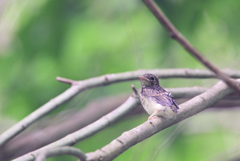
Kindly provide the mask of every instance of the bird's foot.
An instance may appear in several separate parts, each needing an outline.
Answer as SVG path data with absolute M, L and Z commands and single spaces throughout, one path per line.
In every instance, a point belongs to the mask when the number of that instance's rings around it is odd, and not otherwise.
M 151 116 L 147 119 L 150 121 L 152 119 L 156 119 L 158 117 L 156 116 Z

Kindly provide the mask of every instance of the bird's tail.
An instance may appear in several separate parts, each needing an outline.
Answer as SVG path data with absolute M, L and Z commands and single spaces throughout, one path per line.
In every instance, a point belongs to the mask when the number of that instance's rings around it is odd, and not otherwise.
M 171 109 L 175 112 L 178 112 L 176 111 L 180 108 L 179 107 L 175 101 L 176 100 L 173 100 L 174 108 L 172 105 Z

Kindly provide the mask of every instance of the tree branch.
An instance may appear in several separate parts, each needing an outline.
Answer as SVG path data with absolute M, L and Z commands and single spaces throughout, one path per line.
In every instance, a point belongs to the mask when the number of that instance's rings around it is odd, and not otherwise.
M 112 160 L 132 146 L 144 140 L 158 132 L 185 119 L 194 115 L 198 113 L 217 102 L 232 92 L 232 89 L 227 86 L 226 84 L 221 81 L 214 86 L 210 89 L 203 93 L 184 103 L 179 106 L 180 108 L 177 114 L 171 118 L 167 119 L 159 118 L 154 119 L 150 121 L 147 121 L 133 129 L 123 133 L 122 135 L 107 145 L 96 151 L 95 152 L 87 153 L 87 161 L 96 161 L 100 159 L 103 161 L 108 161 Z M 240 80 L 237 81 L 240 82 Z
M 79 130 L 71 134 L 70 134 L 63 138 L 38 150 L 35 151 L 27 154 L 19 158 L 15 159 L 15 161 L 19 161 L 34 160 L 37 154 L 46 149 L 51 148 L 63 146 L 71 146 L 84 139 L 94 134 L 108 126 L 125 115 L 135 108 L 136 106 L 140 104 L 140 102 L 138 98 L 131 96 L 122 104 L 122 105 L 113 111 L 104 116 L 98 120 L 82 129 Z
M 61 155 L 71 155 L 76 157 L 81 161 L 85 161 L 86 157 L 86 155 L 80 150 L 76 148 L 70 147 L 56 147 L 58 148 L 48 149 L 47 149 L 38 154 L 35 160 L 36 161 L 43 161 L 48 158 Z
M 185 37 L 180 34 L 180 33 L 170 21 L 164 14 L 161 10 L 153 0 L 143 0 L 143 1 L 148 7 L 156 17 L 159 21 L 165 28 L 169 33 L 171 38 L 175 39 L 180 44 L 193 56 L 206 67 L 216 74 L 218 78 L 222 80 L 236 92 L 239 94 L 240 94 L 240 87 L 238 86 L 236 81 L 232 79 L 227 75 L 222 72 L 214 65 L 209 61 L 197 50 L 194 47 Z
M 77 81 L 72 80 L 60 77 L 55 78 L 60 82 L 66 83 L 72 85 L 77 83 Z
M 138 92 L 134 85 L 132 83 L 131 88 L 133 89 L 135 96 L 138 96 Z
M 215 78 L 214 74 L 210 72 L 205 70 L 183 69 L 166 69 L 164 70 L 155 69 L 151 70 L 141 70 L 129 72 L 114 74 L 109 74 L 98 77 L 88 79 L 81 81 L 72 81 L 68 79 L 58 78 L 58 80 L 67 83 L 72 84 L 72 86 L 64 92 L 51 100 L 36 110 L 12 127 L 0 135 L 0 148 L 7 142 L 23 131 L 33 123 L 46 115 L 55 109 L 62 104 L 71 99 L 79 93 L 87 89 L 88 89 L 100 86 L 107 85 L 118 82 L 133 80 L 138 79 L 140 75 L 147 73 L 151 73 L 156 75 L 161 78 Z M 235 78 L 240 78 L 240 72 L 236 71 L 228 70 L 229 75 Z

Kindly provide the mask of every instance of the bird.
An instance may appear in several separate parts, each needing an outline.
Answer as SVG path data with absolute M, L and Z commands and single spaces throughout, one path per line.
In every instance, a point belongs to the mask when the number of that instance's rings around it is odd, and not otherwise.
M 155 117 L 159 117 L 168 118 L 178 112 L 179 107 L 175 100 L 172 98 L 171 93 L 168 92 L 163 88 L 159 85 L 159 81 L 157 77 L 155 75 L 148 73 L 145 74 L 140 76 L 139 76 L 141 83 L 141 87 L 139 91 L 138 91 L 140 98 L 141 103 L 146 112 L 150 115 L 148 119 L 149 120 L 150 120 Z

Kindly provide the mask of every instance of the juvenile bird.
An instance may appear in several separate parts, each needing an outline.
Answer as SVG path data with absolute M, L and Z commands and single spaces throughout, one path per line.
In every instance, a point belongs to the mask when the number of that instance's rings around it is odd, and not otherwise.
M 154 117 L 158 116 L 159 117 L 165 117 L 163 118 L 171 117 L 175 112 L 176 114 L 179 108 L 177 104 L 173 98 L 172 98 L 170 93 L 169 93 L 163 88 L 159 85 L 159 81 L 157 77 L 154 75 L 148 73 L 138 77 L 140 77 L 142 87 L 140 88 L 139 93 L 140 98 L 142 105 L 143 106 L 145 110 L 145 111 L 151 116 L 147 119 L 150 120 Z

